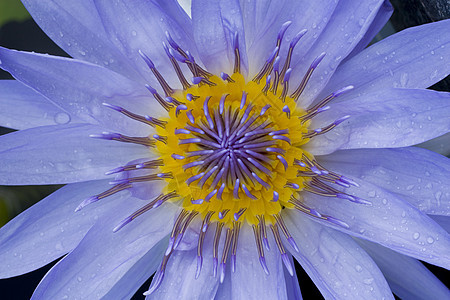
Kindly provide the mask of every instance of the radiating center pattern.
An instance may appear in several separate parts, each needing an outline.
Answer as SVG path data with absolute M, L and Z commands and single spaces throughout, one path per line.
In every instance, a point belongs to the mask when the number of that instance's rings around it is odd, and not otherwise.
M 199 66 L 189 51 L 183 49 L 167 34 L 166 52 L 183 89 L 173 89 L 144 52 L 139 53 L 158 81 L 161 87 L 146 86 L 152 96 L 167 113 L 157 118 L 129 111 L 125 108 L 106 103 L 105 106 L 139 122 L 149 125 L 149 136 L 131 137 L 116 133 L 103 133 L 91 137 L 142 145 L 149 148 L 149 157 L 157 157 L 121 166 L 107 173 L 117 175 L 109 190 L 89 198 L 79 205 L 78 210 L 89 204 L 143 182 L 162 181 L 167 183 L 161 194 L 117 225 L 115 232 L 147 211 L 158 207 L 168 200 L 180 206 L 180 212 L 173 227 L 165 254 L 148 294 L 157 289 L 163 279 L 166 266 L 171 255 L 177 248 L 186 232 L 196 218 L 201 218 L 197 250 L 197 278 L 202 270 L 203 257 L 202 252 L 206 234 L 210 227 L 214 226 L 213 253 L 214 276 L 219 275 L 222 283 L 229 257 L 233 273 L 236 267 L 236 250 L 241 226 L 252 226 L 261 265 L 265 273 L 269 273 L 265 260 L 264 249 L 269 249 L 268 233 L 272 233 L 278 249 L 289 274 L 294 272 L 283 243 L 283 238 L 298 252 L 298 248 L 282 218 L 281 213 L 283 209 L 295 209 L 316 218 L 331 222 L 342 227 L 349 227 L 346 223 L 308 207 L 302 202 L 302 193 L 308 192 L 331 198 L 339 198 L 362 204 L 371 205 L 366 200 L 341 192 L 340 187 L 358 186 L 352 180 L 324 168 L 302 147 L 317 135 L 325 134 L 350 117 L 345 115 L 322 128 L 311 128 L 311 119 L 330 108 L 327 104 L 335 98 L 354 87 L 348 86 L 314 102 L 310 107 L 302 108 L 298 103 L 309 79 L 326 54 L 322 53 L 315 58 L 299 83 L 291 82 L 290 60 L 294 49 L 307 30 L 300 31 L 290 42 L 286 58 L 279 57 L 283 36 L 291 23 L 287 21 L 280 30 L 271 53 L 257 75 L 249 79 L 241 71 L 241 65 L 237 33 L 234 37 L 234 66 L 232 75 L 224 73 L 213 75 Z M 187 80 L 180 64 L 185 64 L 191 73 L 191 80 Z M 223 248 L 219 250 L 219 242 L 223 231 L 225 235 Z

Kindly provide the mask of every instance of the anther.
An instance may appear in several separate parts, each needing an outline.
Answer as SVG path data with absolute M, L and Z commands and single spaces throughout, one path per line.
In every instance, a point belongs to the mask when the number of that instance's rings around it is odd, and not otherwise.
M 273 200 L 272 198 L 271 202 L 277 202 L 279 199 L 279 193 L 275 191 L 273 191 Z
M 273 67 L 274 75 L 274 79 L 271 90 L 273 93 L 273 95 L 276 95 L 277 93 L 278 86 L 280 77 L 279 68 L 280 60 L 280 56 L 277 56 L 274 62 Z
M 269 275 L 269 271 L 266 264 L 264 254 L 264 250 L 262 246 L 262 244 L 260 232 L 255 225 L 252 225 L 253 232 L 255 237 L 255 240 L 259 256 L 259 260 L 262 267 L 264 271 L 267 275 Z
M 169 111 L 172 106 L 172 105 L 166 102 L 157 92 L 154 88 L 147 84 L 144 86 L 149 90 L 160 105 L 167 111 Z
M 247 209 L 248 208 L 241 208 L 239 211 L 234 214 L 234 220 L 236 221 L 240 220 L 239 219 L 244 213 Z
M 185 77 L 179 65 L 172 52 L 173 52 L 171 48 L 170 50 L 164 41 L 163 43 L 163 47 L 165 51 L 171 62 L 172 66 L 174 69 L 180 82 L 182 85 L 184 90 L 186 90 L 191 87 L 191 86 Z
M 154 127 L 157 125 L 160 126 L 161 123 L 155 122 L 156 119 L 147 119 L 146 117 L 139 115 L 133 113 L 121 107 L 107 103 L 102 103 L 102 105 L 117 111 L 123 114 L 128 117 Z M 161 121 L 157 120 L 160 122 L 163 122 Z
M 244 91 L 243 90 L 240 104 L 240 109 L 244 109 L 243 108 L 245 105 L 248 93 Z
M 223 80 L 229 82 L 235 82 L 227 73 L 223 72 L 221 72 L 220 76 L 222 79 Z
M 234 51 L 235 59 L 234 64 L 233 73 L 240 73 L 240 60 L 239 43 L 239 39 L 238 34 L 239 33 L 235 32 L 234 37 Z
M 221 97 L 219 104 L 219 113 L 222 114 L 223 114 L 224 109 L 225 105 L 225 103 L 226 97 L 230 94 L 223 94 Z
M 153 138 L 165 144 L 167 144 L 167 138 L 166 136 L 162 136 L 155 134 L 154 133 Z
M 186 95 L 186 99 L 189 101 L 193 101 L 199 98 L 201 96 L 196 96 L 190 93 L 187 93 Z
M 210 85 L 208 86 L 213 86 L 217 85 L 213 82 L 204 77 L 198 76 L 197 77 L 193 77 L 192 79 L 192 83 L 196 85 L 201 84 L 199 83 L 204 83 Z
M 117 232 L 118 231 L 133 220 L 144 213 L 150 210 L 151 209 L 159 207 L 161 204 L 170 199 L 177 196 L 176 192 L 171 192 L 165 195 L 162 194 L 158 196 L 152 201 L 139 209 L 129 216 L 120 222 L 113 230 L 113 232 Z
M 277 46 L 272 52 L 268 59 L 266 61 L 264 65 L 260 71 L 252 80 L 258 83 L 259 83 L 262 78 L 268 73 L 270 74 L 271 69 L 272 67 L 273 61 L 277 55 L 279 51 L 279 47 Z
M 204 172 L 202 172 L 187 179 L 186 182 L 188 186 L 193 182 L 200 179 L 204 174 Z
M 280 47 L 285 33 L 286 31 L 292 23 L 292 21 L 288 21 L 284 23 L 283 23 L 281 27 L 277 36 L 277 41 L 276 43 L 277 47 Z
M 340 118 L 336 120 L 332 123 L 322 128 L 315 129 L 312 131 L 311 131 L 304 135 L 304 138 L 311 138 L 318 135 L 323 134 L 330 131 L 331 130 L 335 127 L 343 122 L 349 118 L 351 117 L 348 115 L 345 116 Z
M 185 159 L 185 157 L 181 155 L 176 154 L 172 154 L 171 157 L 176 160 L 180 160 Z
M 220 267 L 220 274 L 219 279 L 220 277 L 220 283 L 223 283 L 225 276 L 226 262 L 230 248 L 232 240 L 233 233 L 234 233 L 232 229 L 230 228 L 228 228 L 226 232 L 225 242 L 224 245 L 223 250 Z
M 304 76 L 300 84 L 296 90 L 292 93 L 290 97 L 294 99 L 294 101 L 297 101 L 300 95 L 301 95 L 305 88 L 313 72 L 317 67 L 319 64 L 323 59 L 325 55 L 324 51 L 318 57 L 317 56 L 311 64 L 307 72 Z
M 283 243 L 282 243 L 277 224 L 269 226 L 271 229 L 276 243 L 281 255 L 284 264 L 290 275 L 293 276 L 294 273 L 292 265 L 290 262 L 288 255 L 286 253 Z
M 317 110 L 322 107 L 323 107 L 327 104 L 332 100 L 337 97 L 353 89 L 355 87 L 351 85 L 349 85 L 337 91 L 332 93 L 319 102 L 315 105 L 307 109 L 308 114 L 309 113 Z
M 213 244 L 213 276 L 215 277 L 217 276 L 218 258 L 218 248 L 221 234 L 224 224 L 225 223 L 219 222 L 218 221 L 214 237 Z
M 286 113 L 287 117 L 290 118 L 291 114 L 291 112 L 288 106 L 289 105 L 285 105 L 282 109 L 282 111 Z
M 270 87 L 271 81 L 271 75 L 268 75 L 266 78 L 266 83 L 262 90 L 262 91 L 266 96 L 267 94 L 267 93 Z
M 235 272 L 236 268 L 236 255 L 237 245 L 239 234 L 241 222 L 238 222 L 234 221 L 233 224 L 233 237 L 231 249 L 232 250 L 231 257 L 231 269 L 233 273 Z
M 267 250 L 270 250 L 270 248 L 267 236 L 265 220 L 264 215 L 257 215 L 256 218 L 257 218 L 259 222 L 258 224 L 258 228 L 260 232 L 261 238 L 264 245 Z
M 195 124 L 195 118 L 194 118 L 192 113 L 192 109 L 190 110 L 186 113 L 186 114 L 189 120 L 192 124 Z
M 266 105 L 261 109 L 260 116 L 263 116 L 270 107 L 271 109 L 271 105 L 268 104 Z
M 176 116 L 180 115 L 179 114 L 182 110 L 186 110 L 188 109 L 186 105 L 182 104 L 177 106 L 176 107 Z
M 292 70 L 291 68 L 288 68 L 283 77 L 282 83 L 283 87 L 283 89 L 279 98 L 280 99 L 281 99 L 284 104 L 289 88 L 289 81 Z
M 174 91 L 168 84 L 164 78 L 159 72 L 156 68 L 154 64 L 149 57 L 140 50 L 138 51 L 140 55 L 146 63 L 156 78 L 163 89 L 166 95 L 167 96 L 172 95 Z
M 240 180 L 238 179 L 236 179 L 233 190 L 233 196 L 235 199 L 239 199 L 239 193 L 238 195 L 239 190 L 239 186 Z
M 297 184 L 292 182 L 287 182 L 284 186 L 284 188 L 290 188 L 298 190 L 301 187 Z
M 284 157 L 280 155 L 278 155 L 276 156 L 279 161 L 283 164 L 285 171 L 287 170 L 288 166 L 288 164 Z
M 132 185 L 128 183 L 123 183 L 125 184 L 119 184 L 115 186 L 112 187 L 104 192 L 101 193 L 95 196 L 92 196 L 83 201 L 82 203 L 78 205 L 74 212 L 79 212 L 82 208 L 92 203 L 109 196 L 121 191 L 132 187 Z
M 285 63 L 281 72 L 280 73 L 280 77 L 284 77 L 286 73 L 290 66 L 291 59 L 292 57 L 293 51 L 295 47 L 299 41 L 307 32 L 306 28 L 298 33 L 297 34 L 291 41 L 290 43 L 288 52 L 286 58 Z
M 258 198 L 252 194 L 251 193 L 248 189 L 245 184 L 241 184 L 241 186 L 247 196 L 252 199 L 255 200 Z

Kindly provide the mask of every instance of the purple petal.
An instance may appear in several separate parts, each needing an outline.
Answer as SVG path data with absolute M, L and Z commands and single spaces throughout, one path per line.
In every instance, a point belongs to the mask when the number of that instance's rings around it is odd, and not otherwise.
M 54 105 L 48 99 L 19 82 L 15 80 L 2 80 L 0 83 L 0 125 L 6 127 L 17 129 L 25 129 L 40 126 L 81 122 L 75 117 L 73 120 L 70 115 Z
M 105 68 L 80 61 L 71 59 L 5 49 L 0 47 L 0 53 L 1 67 L 11 73 L 15 78 L 43 95 L 74 118 L 83 120 L 87 123 L 96 124 L 100 123 L 109 129 L 121 130 L 124 134 L 135 134 L 148 132 L 148 126 L 127 117 L 102 105 L 105 102 L 117 105 L 143 115 L 148 114 L 154 115 L 164 111 L 151 97 L 145 87 Z
M 363 240 L 356 240 L 374 260 L 381 270 L 388 281 L 394 293 L 402 299 L 450 299 L 450 291 L 444 284 L 419 261 L 409 257 L 402 255 L 382 246 Z
M 339 151 L 332 154 L 318 158 L 319 162 L 326 165 L 330 170 L 343 171 L 352 178 L 359 178 L 371 183 L 399 196 L 406 200 L 421 211 L 427 214 L 450 215 L 450 182 L 448 179 L 450 172 L 450 159 L 430 151 L 414 147 L 407 148 L 387 149 L 359 149 L 344 151 Z M 371 200 L 368 197 L 366 196 L 365 200 Z M 375 195 L 370 193 L 372 197 Z
M 132 299 L 137 290 L 156 272 L 158 266 L 161 262 L 166 244 L 166 240 L 164 239 L 159 242 L 132 266 L 112 287 L 102 299 Z
M 323 60 L 313 73 L 310 80 L 301 96 L 300 102 L 302 106 L 306 107 L 312 102 L 324 87 L 342 61 L 353 49 L 357 45 L 369 28 L 384 0 L 372 1 L 360 1 L 356 2 L 352 0 L 340 0 L 329 21 L 317 40 L 308 52 L 304 55 L 295 54 L 292 61 L 293 71 L 291 79 L 297 84 L 299 83 L 309 67 L 310 62 L 314 60 L 320 53 L 327 53 Z
M 213 261 L 213 245 L 212 240 L 215 232 L 211 229 L 206 235 L 202 253 L 203 259 L 202 268 L 198 278 L 195 277 L 197 270 L 197 240 L 193 241 L 192 246 L 187 250 L 173 252 L 168 263 L 165 274 L 164 279 L 159 288 L 145 299 L 213 299 L 216 292 L 219 286 L 219 278 L 212 277 Z M 197 231 L 194 238 L 198 238 L 198 233 Z M 177 284 L 173 285 L 175 281 Z
M 112 233 L 115 224 L 137 209 L 142 206 L 142 201 L 130 198 L 126 202 L 122 201 L 120 209 L 116 209 L 114 216 L 105 215 L 100 217 L 73 251 L 71 252 L 59 262 L 48 272 L 34 292 L 32 299 L 61 299 L 67 294 L 67 290 L 81 298 L 88 299 L 96 299 L 101 298 L 113 289 L 116 284 L 124 285 L 134 271 L 135 264 L 147 259 L 151 264 L 146 266 L 150 272 L 157 268 L 164 248 L 164 243 L 158 244 L 170 231 L 169 222 L 173 222 L 177 208 L 170 204 L 165 204 L 156 210 L 146 213 L 145 217 L 138 218 L 118 232 Z M 128 288 L 136 288 L 136 283 Z M 157 256 L 151 260 L 150 256 Z M 146 255 L 149 251 L 154 253 Z M 130 291 L 121 291 L 125 293 Z
M 352 51 L 346 58 L 346 61 L 352 57 L 362 51 L 375 37 L 389 20 L 392 14 L 394 9 L 389 0 L 385 0 L 378 10 L 377 14 L 374 18 L 373 21 L 362 38 Z
M 265 258 L 269 272 L 267 276 L 261 267 L 257 250 L 255 246 L 254 236 L 249 226 L 243 226 L 239 235 L 239 239 L 237 253 L 237 265 L 235 273 L 231 274 L 232 295 L 231 299 L 287 299 L 287 295 L 284 272 L 284 268 L 279 251 L 275 249 L 269 251 L 265 251 Z M 269 243 L 274 245 L 275 241 L 271 235 L 269 235 Z
M 0 249 L 0 258 L 3 263 L 0 266 L 0 278 L 5 278 L 20 275 L 39 268 L 72 250 L 76 246 L 100 215 L 108 215 L 116 210 L 118 206 L 129 194 L 125 192 L 114 195 L 86 209 L 81 213 L 73 213 L 76 206 L 87 197 L 104 191 L 110 186 L 106 181 L 92 181 L 88 182 L 72 184 L 65 186 L 39 202 L 16 217 L 0 229 L 0 241 L 2 245 Z
M 450 238 L 447 232 L 426 215 L 422 213 L 410 204 L 385 190 L 370 183 L 354 179 L 360 186 L 356 188 L 347 189 L 346 192 L 360 197 L 372 202 L 372 206 L 357 204 L 344 200 L 337 200 L 304 193 L 304 205 L 343 221 L 348 224 L 350 228 L 345 228 L 333 225 L 328 222 L 318 221 L 326 225 L 354 236 L 373 241 L 400 253 L 440 266 L 450 268 L 450 258 L 448 252 L 450 245 Z M 343 170 L 336 168 L 336 172 L 347 175 Z
M 142 77 L 133 69 L 128 58 L 121 53 L 111 42 L 108 38 L 95 6 L 94 1 L 76 1 L 46 0 L 39 1 L 29 0 L 25 0 L 22 2 L 38 24 L 51 39 L 70 55 L 75 58 L 91 62 L 106 67 L 131 79 L 135 80 L 142 81 Z
M 448 44 L 450 40 L 450 35 L 445 34 L 448 30 L 450 20 L 441 21 L 410 28 L 393 35 L 379 42 L 364 50 L 340 66 L 323 92 L 323 96 L 346 85 L 352 84 L 356 88 L 346 96 L 348 97 L 377 90 L 387 87 L 418 88 L 427 88 L 447 76 L 450 72 L 450 64 L 446 63 L 446 58 L 450 57 L 450 48 Z
M 162 42 L 166 41 L 166 30 L 171 36 L 184 50 L 196 55 L 196 48 L 193 42 L 191 20 L 178 5 L 175 1 L 155 1 L 137 0 L 129 2 L 104 0 L 95 2 L 96 7 L 101 20 L 105 27 L 106 32 L 109 38 L 124 56 L 129 57 L 131 64 L 146 80 L 150 85 L 155 86 L 156 79 L 138 52 L 140 50 L 148 56 L 154 63 L 156 67 L 166 79 L 170 79 L 173 83 L 178 82 L 174 72 L 163 47 Z
M 370 148 L 389 148 L 410 146 L 434 138 L 450 131 L 450 93 L 427 90 L 405 89 L 396 89 L 393 88 L 372 93 L 359 97 L 336 102 L 331 104 L 331 109 L 320 114 L 313 121 L 312 128 L 317 128 L 329 124 L 331 120 L 347 115 L 352 117 L 329 132 L 313 138 L 307 146 L 312 153 L 322 155 L 341 149 Z
M 285 221 L 292 235 L 297 242 L 300 248 L 300 252 L 296 252 L 292 247 L 288 248 L 291 253 L 302 266 L 316 285 L 326 299 L 344 299 L 348 297 L 353 297 L 357 299 L 381 298 L 394 299 L 388 285 L 383 275 L 367 253 L 362 250 L 351 237 L 316 223 L 310 220 L 302 214 L 298 212 L 289 210 L 286 213 Z
M 284 271 L 284 275 L 286 283 L 287 299 L 289 299 L 302 300 L 302 296 L 299 283 L 297 276 L 295 267 L 294 267 L 293 271 L 294 273 L 292 277 L 286 269 L 285 267 Z M 292 256 L 288 253 L 289 258 L 290 262 L 291 265 L 294 266 L 294 262 Z
M 192 16 L 195 40 L 198 46 L 202 50 L 199 54 L 202 61 L 209 71 L 219 75 L 221 71 L 232 74 L 234 62 L 235 36 L 237 32 L 238 44 L 241 60 L 241 66 L 243 71 L 248 68 L 244 29 L 240 5 L 238 0 L 219 1 L 197 0 L 192 0 Z
M 112 141 L 106 141 L 89 138 L 89 134 L 97 133 L 103 131 L 100 127 L 84 124 L 68 124 L 66 125 L 44 126 L 11 133 L 0 137 L 0 160 L 4 163 L 0 164 L 0 184 L 9 185 L 40 184 L 58 184 L 108 178 L 104 173 L 109 170 L 135 159 L 145 157 L 151 158 L 151 155 L 146 147 Z
M 431 218 L 444 229 L 449 233 L 450 233 L 450 217 L 448 216 L 434 215 L 430 215 Z
M 298 57 L 305 55 L 313 44 L 319 38 L 322 31 L 328 23 L 337 4 L 337 1 L 318 0 L 314 1 L 293 1 L 283 0 L 279 1 L 259 0 L 251 0 L 247 1 L 241 1 L 242 13 L 244 23 L 248 52 L 250 71 L 250 77 L 255 75 L 261 68 L 275 46 L 277 35 L 283 23 L 287 21 L 293 21 L 285 34 L 283 44 L 280 51 L 280 56 L 285 57 L 290 41 L 301 31 L 305 29 L 308 31 L 302 38 L 296 47 L 295 52 Z M 296 17 L 295 12 L 301 12 L 301 17 Z

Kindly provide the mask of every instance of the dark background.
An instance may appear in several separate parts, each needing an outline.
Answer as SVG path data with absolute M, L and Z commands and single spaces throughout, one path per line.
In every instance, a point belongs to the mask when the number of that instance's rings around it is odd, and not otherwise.
M 444 0 L 391 0 L 395 8 L 394 14 L 390 21 L 374 40 L 379 40 L 389 35 L 405 28 L 443 19 L 450 18 L 450 1 Z M 0 45 L 4 47 L 28 51 L 32 51 L 62 56 L 68 56 L 49 39 L 32 20 L 28 20 L 21 22 L 9 22 L 0 27 Z M 0 280 L 0 299 L 11 300 L 29 299 L 40 280 L 54 263 L 19 277 Z M 0 185 L 0 196 L 10 201 L 15 201 L 15 205 L 9 207 L 10 218 L 42 198 L 60 186 L 6 187 Z M 307 299 L 323 299 L 315 286 L 300 266 L 296 262 L 296 268 L 303 296 Z M 444 282 L 449 272 L 441 268 L 426 264 L 426 266 Z M 450 81 L 448 77 L 431 88 L 443 91 L 450 91 Z M 136 294 L 134 298 L 143 299 L 142 293 L 148 289 L 150 282 L 150 278 Z M 0 79 L 12 79 L 9 74 L 0 69 Z M 10 132 L 12 130 L 0 127 L 0 135 Z

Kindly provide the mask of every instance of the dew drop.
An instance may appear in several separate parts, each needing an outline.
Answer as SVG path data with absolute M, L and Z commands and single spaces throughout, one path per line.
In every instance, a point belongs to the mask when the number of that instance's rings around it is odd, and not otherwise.
M 415 232 L 413 235 L 413 239 L 415 240 L 419 239 L 420 235 L 418 232 Z
M 409 77 L 408 73 L 402 73 L 400 76 L 400 87 L 406 87 L 407 84 L 409 80 L 408 75 Z
M 365 284 L 369 285 L 373 283 L 374 279 L 372 278 L 366 278 L 368 279 L 364 279 L 363 282 Z
M 132 37 L 133 36 L 137 36 L 137 32 L 134 30 L 132 31 L 131 32 Z
M 382 202 L 385 206 L 388 202 L 387 199 L 383 199 Z
M 369 191 L 367 195 L 368 195 L 368 197 L 372 198 L 376 196 L 376 191 L 372 190 L 374 191 Z
M 431 237 L 428 237 L 427 239 L 427 243 L 432 244 L 434 241 L 435 240 Z
M 63 250 L 63 246 L 61 242 L 59 242 L 55 245 L 55 249 L 58 251 L 62 251 Z
M 356 265 L 355 268 L 355 269 L 357 272 L 361 272 L 362 271 L 362 267 L 360 265 Z
M 82 281 L 82 277 L 78 276 L 77 279 L 78 282 L 81 282 Z
M 55 123 L 61 125 L 69 123 L 71 119 L 70 115 L 64 112 L 60 112 L 54 115 L 54 119 Z

